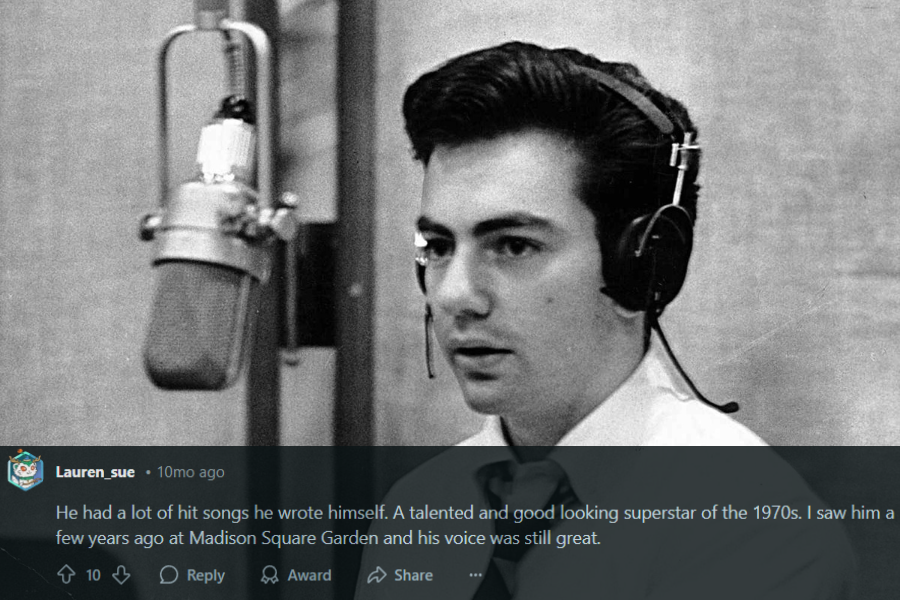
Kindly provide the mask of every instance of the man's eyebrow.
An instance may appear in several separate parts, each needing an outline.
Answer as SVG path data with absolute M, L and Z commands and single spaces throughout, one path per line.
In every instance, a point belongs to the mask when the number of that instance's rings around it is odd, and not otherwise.
M 527 212 L 515 212 L 494 217 L 480 222 L 475 225 L 472 232 L 476 237 L 491 233 L 499 230 L 517 228 L 528 228 L 551 229 L 552 225 L 549 220 Z
M 549 220 L 527 212 L 515 212 L 496 216 L 477 223 L 472 230 L 472 234 L 477 237 L 505 229 L 518 228 L 529 228 L 552 229 L 553 225 Z M 446 227 L 423 215 L 417 221 L 417 227 L 419 231 L 428 232 L 449 236 L 453 233 Z
M 421 232 L 429 232 L 444 236 L 452 236 L 450 229 L 436 222 L 425 216 L 421 216 L 417 219 L 416 226 L 417 230 Z

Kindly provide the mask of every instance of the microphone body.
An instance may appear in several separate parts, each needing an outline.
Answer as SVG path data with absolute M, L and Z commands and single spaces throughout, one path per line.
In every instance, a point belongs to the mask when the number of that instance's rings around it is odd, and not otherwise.
M 156 235 L 158 250 L 154 264 L 158 279 L 144 351 L 145 368 L 154 384 L 164 389 L 220 390 L 230 385 L 237 379 L 250 344 L 249 340 L 253 330 L 260 284 L 268 278 L 269 258 L 266 248 L 224 232 L 215 222 L 221 214 L 231 212 L 245 192 L 230 184 L 209 185 L 192 181 L 179 188 Z
M 168 200 L 162 215 L 145 227 L 158 246 L 153 265 L 158 277 L 144 351 L 145 368 L 154 385 L 167 390 L 220 390 L 236 382 L 251 345 L 260 287 L 268 279 L 270 268 L 270 246 L 254 236 L 259 220 L 256 191 L 245 182 L 252 177 L 254 142 L 253 124 L 219 114 L 202 132 L 198 152 L 199 177 L 178 187 Z

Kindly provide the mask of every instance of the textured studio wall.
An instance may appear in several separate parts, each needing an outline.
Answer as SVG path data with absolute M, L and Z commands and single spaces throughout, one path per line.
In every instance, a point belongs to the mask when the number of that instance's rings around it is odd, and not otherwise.
M 516 38 L 552 46 L 574 46 L 603 58 L 635 62 L 658 87 L 683 100 L 690 109 L 704 145 L 703 190 L 693 263 L 686 288 L 664 317 L 664 325 L 682 362 L 711 398 L 742 403 L 738 418 L 774 444 L 897 444 L 900 440 L 900 219 L 896 210 L 900 176 L 900 118 L 895 107 L 900 78 L 900 12 L 883 0 L 776 1 L 730 2 L 695 0 L 690 2 L 565 0 L 416 2 L 395 0 L 380 3 L 379 190 L 377 353 L 378 436 L 381 443 L 443 444 L 458 441 L 478 427 L 478 418 L 465 412 L 448 367 L 438 364 L 439 378 L 430 383 L 424 375 L 422 305 L 412 274 L 412 224 L 416 216 L 421 172 L 409 159 L 398 107 L 405 87 L 419 74 L 457 53 Z

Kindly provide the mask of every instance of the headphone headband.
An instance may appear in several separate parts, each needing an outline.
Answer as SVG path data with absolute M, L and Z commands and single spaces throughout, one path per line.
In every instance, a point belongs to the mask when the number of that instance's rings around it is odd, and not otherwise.
M 645 115 L 656 127 L 663 134 L 673 136 L 676 128 L 672 122 L 645 94 L 628 84 L 602 71 L 578 67 L 578 70 L 587 74 L 598 81 L 605 87 L 619 95 Z
M 676 132 L 681 131 L 666 114 L 641 91 L 627 83 L 605 72 L 578 66 L 576 69 L 597 81 L 604 87 L 618 95 L 639 111 L 663 134 L 672 138 L 671 154 L 668 166 L 678 170 L 677 177 L 671 204 L 679 205 L 682 189 L 684 176 L 689 164 L 689 152 L 699 150 L 700 146 L 694 142 L 695 132 L 685 131 L 682 140 L 676 139 Z

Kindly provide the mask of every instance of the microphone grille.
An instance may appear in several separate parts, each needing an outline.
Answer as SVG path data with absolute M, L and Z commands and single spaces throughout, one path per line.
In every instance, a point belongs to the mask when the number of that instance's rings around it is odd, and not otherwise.
M 224 266 L 192 261 L 166 261 L 157 264 L 158 279 L 144 351 L 145 368 L 153 383 L 163 389 L 188 390 L 220 390 L 230 385 L 239 374 L 253 320 L 249 307 L 256 305 L 259 283 L 249 274 Z

